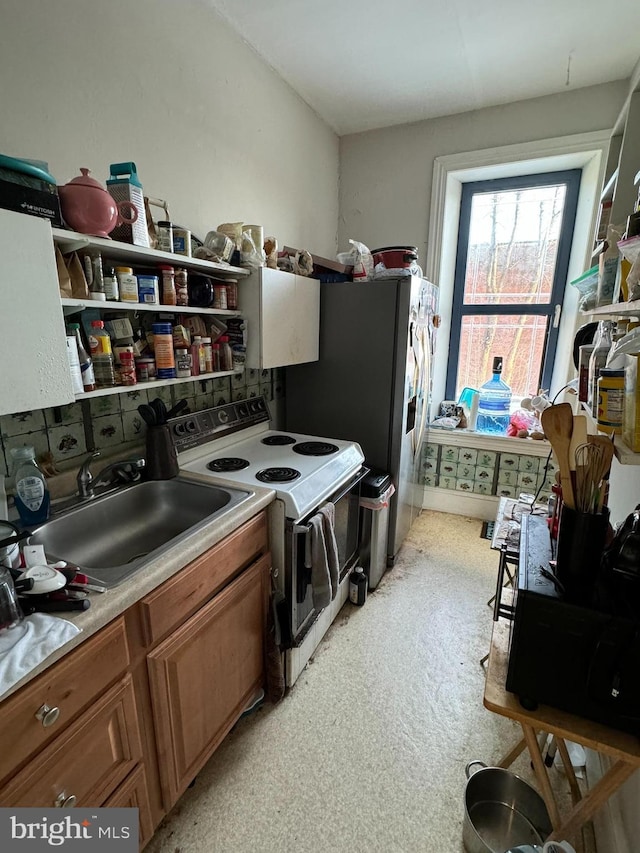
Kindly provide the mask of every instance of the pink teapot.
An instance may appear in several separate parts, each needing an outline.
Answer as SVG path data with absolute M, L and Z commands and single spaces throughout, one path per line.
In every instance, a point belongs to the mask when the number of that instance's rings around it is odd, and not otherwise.
M 138 217 L 138 211 L 135 205 L 128 201 L 116 202 L 104 187 L 96 180 L 89 176 L 90 170 L 86 168 L 80 168 L 81 174 L 59 188 L 62 213 L 65 222 L 75 231 L 93 236 L 108 238 L 109 233 L 118 225 L 134 223 Z M 130 216 L 125 215 L 128 209 Z

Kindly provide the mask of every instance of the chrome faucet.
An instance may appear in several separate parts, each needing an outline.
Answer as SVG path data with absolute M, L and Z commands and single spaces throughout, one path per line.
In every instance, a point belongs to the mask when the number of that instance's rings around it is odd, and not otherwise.
M 100 451 L 95 450 L 85 459 L 80 468 L 77 475 L 78 493 L 81 499 L 89 499 L 93 497 L 95 487 L 112 483 L 119 481 L 131 483 L 140 479 L 142 470 L 145 466 L 145 460 L 142 456 L 114 462 L 106 466 L 94 477 L 90 470 L 91 462 L 100 456 Z

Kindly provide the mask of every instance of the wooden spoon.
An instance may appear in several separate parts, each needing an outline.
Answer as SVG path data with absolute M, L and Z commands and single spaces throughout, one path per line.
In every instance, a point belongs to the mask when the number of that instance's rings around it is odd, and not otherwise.
M 571 509 L 575 509 L 575 504 L 569 457 L 569 452 L 573 429 L 573 411 L 570 403 L 561 403 L 549 407 L 542 412 L 541 422 L 545 435 L 551 444 L 559 466 L 563 498 L 563 502 Z

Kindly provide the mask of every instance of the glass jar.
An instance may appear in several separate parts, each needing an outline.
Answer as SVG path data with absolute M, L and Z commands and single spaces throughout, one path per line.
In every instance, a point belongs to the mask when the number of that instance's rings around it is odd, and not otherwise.
M 182 268 L 177 268 L 175 272 L 176 305 L 181 306 L 188 306 L 189 302 L 188 295 L 188 274 L 186 269 Z

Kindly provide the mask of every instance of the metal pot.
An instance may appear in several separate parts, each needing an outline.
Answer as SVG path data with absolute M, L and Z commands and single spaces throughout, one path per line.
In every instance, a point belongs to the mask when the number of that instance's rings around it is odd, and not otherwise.
M 552 826 L 544 800 L 531 786 L 515 774 L 503 768 L 489 767 L 482 762 L 475 760 L 466 765 L 465 771 L 467 782 L 465 789 L 465 815 L 463 829 L 463 842 L 468 853 L 503 853 L 518 845 L 541 845 L 543 841 L 552 831 Z M 472 773 L 471 768 L 476 765 L 483 768 Z

